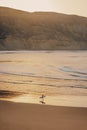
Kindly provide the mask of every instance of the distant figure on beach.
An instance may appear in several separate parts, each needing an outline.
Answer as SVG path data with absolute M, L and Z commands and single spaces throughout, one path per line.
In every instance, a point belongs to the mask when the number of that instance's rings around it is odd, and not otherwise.
M 43 95 L 39 98 L 43 100 L 39 101 L 43 104 L 45 104 L 44 99 L 46 96 L 42 94 Z

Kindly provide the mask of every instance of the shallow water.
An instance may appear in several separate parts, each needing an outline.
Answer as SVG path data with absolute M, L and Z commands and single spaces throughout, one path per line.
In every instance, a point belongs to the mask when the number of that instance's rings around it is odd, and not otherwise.
M 18 92 L 22 92 L 22 94 L 18 96 L 10 98 L 6 97 L 5 96 L 4 100 L 9 100 L 18 102 L 37 103 L 42 103 L 40 98 L 39 98 L 42 94 L 46 95 L 45 100 L 44 98 L 44 103 L 52 105 L 56 105 L 73 106 L 87 107 L 87 51 L 9 51 L 1 51 L 0 54 L 0 90 L 4 90 Z M 4 99 L 0 95 L 0 99 Z

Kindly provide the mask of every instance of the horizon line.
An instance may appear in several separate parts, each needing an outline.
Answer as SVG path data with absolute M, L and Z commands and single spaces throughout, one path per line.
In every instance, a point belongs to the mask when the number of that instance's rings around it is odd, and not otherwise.
M 23 11 L 27 13 L 54 13 L 67 15 L 78 16 L 82 17 L 87 18 L 87 16 L 79 15 L 80 14 L 67 13 L 62 12 L 50 11 L 44 11 L 46 10 L 40 11 L 30 11 L 22 9 L 17 8 L 13 8 L 9 6 L 4 6 L 0 5 L 0 8 L 7 8 L 16 10 L 21 11 Z

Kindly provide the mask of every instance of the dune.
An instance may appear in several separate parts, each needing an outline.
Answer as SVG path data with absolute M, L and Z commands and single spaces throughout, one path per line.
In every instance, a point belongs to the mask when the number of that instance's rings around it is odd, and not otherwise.
M 74 15 L 68 15 L 60 13 L 50 12 L 34 12 L 32 13 L 14 9 L 5 7 L 0 7 L 0 50 L 87 50 L 87 17 L 78 16 Z
M 42 105 L 32 104 L 20 103 L 16 103 L 5 101 L 0 101 L 0 130 L 87 130 L 87 108 L 80 108 L 70 107 L 52 106 Z

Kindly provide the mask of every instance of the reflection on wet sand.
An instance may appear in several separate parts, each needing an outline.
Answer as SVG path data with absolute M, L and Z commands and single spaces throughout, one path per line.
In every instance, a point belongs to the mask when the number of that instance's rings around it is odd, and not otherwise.
M 39 102 L 42 104 L 46 104 L 46 102 L 42 101 Z

